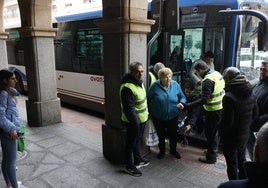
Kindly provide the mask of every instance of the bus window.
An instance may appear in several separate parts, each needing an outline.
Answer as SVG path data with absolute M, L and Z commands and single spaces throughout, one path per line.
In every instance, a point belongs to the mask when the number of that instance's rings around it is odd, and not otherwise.
M 184 30 L 185 32 L 184 46 L 183 53 L 184 51 L 183 58 L 184 59 L 188 58 L 191 59 L 193 63 L 195 60 L 199 59 L 202 53 L 202 49 L 203 41 L 202 42 L 203 36 L 203 29 L 199 28 L 195 28 L 197 29 L 186 29 Z
M 185 29 L 184 51 L 183 58 L 184 59 L 189 59 L 193 62 L 200 58 L 200 57 L 204 52 L 208 51 L 212 51 L 214 54 L 214 65 L 216 70 L 221 72 L 224 66 L 224 58 L 223 54 L 224 46 L 224 40 L 225 32 L 224 28 L 196 28 L 194 29 Z
M 182 82 L 180 81 L 184 78 L 181 77 L 185 77 L 185 73 L 186 73 L 184 64 L 183 59 L 182 40 L 183 36 L 180 34 L 171 34 L 170 37 L 169 45 L 168 54 L 168 62 L 169 62 L 167 66 L 173 71 L 173 79 L 177 81 L 178 82 Z

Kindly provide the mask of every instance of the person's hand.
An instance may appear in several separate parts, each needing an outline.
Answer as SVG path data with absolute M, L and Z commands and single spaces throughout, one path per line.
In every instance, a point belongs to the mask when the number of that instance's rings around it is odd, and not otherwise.
M 191 125 L 186 125 L 185 128 L 185 133 L 189 131 L 191 129 Z
M 14 130 L 10 135 L 11 139 L 18 139 L 18 136 L 16 130 Z
M 184 104 L 184 109 L 187 110 L 191 110 L 191 106 L 192 108 L 191 103 L 184 103 L 183 106 Z
M 182 110 L 183 108 L 184 110 L 184 105 L 181 103 L 180 102 L 177 106 L 178 108 Z

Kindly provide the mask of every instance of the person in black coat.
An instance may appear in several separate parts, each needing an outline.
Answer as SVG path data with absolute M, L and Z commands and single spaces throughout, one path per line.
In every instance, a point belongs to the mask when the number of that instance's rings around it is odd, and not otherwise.
M 250 155 L 251 160 L 253 160 L 253 151 L 255 140 L 254 132 L 258 132 L 258 131 L 263 124 L 268 121 L 268 61 L 263 61 L 261 66 L 260 69 L 260 79 L 259 83 L 255 86 L 253 90 L 253 94 L 257 97 L 257 101 L 259 112 L 258 116 L 255 118 L 251 125 L 251 131 L 250 136 L 247 147 L 249 152 L 249 157 Z
M 218 188 L 262 188 L 267 187 L 268 183 L 268 130 L 268 122 L 262 126 L 257 135 L 254 152 L 254 162 L 246 162 L 245 165 L 245 169 L 247 177 L 247 179 L 239 180 L 231 180 L 227 182 L 221 184 Z
M 253 89 L 247 78 L 243 75 L 241 75 L 239 70 L 235 67 L 229 67 L 224 70 L 223 75 L 225 82 L 225 89 L 226 93 L 223 99 L 223 109 L 222 118 L 220 126 L 220 136 L 222 140 L 223 148 L 223 153 L 226 160 L 227 168 L 227 173 L 229 180 L 236 179 L 245 179 L 244 163 L 246 160 L 245 154 L 246 150 L 246 145 L 248 140 L 250 129 L 250 125 L 253 119 L 257 116 L 258 110 L 256 101 L 256 97 L 254 96 L 252 91 Z

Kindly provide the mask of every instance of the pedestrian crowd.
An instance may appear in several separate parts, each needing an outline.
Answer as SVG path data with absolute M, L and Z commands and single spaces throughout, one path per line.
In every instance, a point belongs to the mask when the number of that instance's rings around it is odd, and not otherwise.
M 227 167 L 227 174 L 229 181 L 220 185 L 219 188 L 240 187 L 257 187 L 253 185 L 268 185 L 265 170 L 267 169 L 268 151 L 268 107 L 268 61 L 263 61 L 260 68 L 260 79 L 258 84 L 253 86 L 246 77 L 235 67 L 229 67 L 224 70 L 222 74 L 214 69 L 212 65 L 213 53 L 207 52 L 203 58 L 193 63 L 191 70 L 201 81 L 195 82 L 190 80 L 182 85 L 172 79 L 173 75 L 172 70 L 160 62 L 156 63 L 149 75 L 150 82 L 147 91 L 143 83 L 143 65 L 139 62 L 134 62 L 129 65 L 129 72 L 123 76 L 120 92 L 121 108 L 122 112 L 121 119 L 126 128 L 127 133 L 126 150 L 126 165 L 125 172 L 134 176 L 141 176 L 142 172 L 138 168 L 149 165 L 149 161 L 140 156 L 140 147 L 144 128 L 148 119 L 152 121 L 159 139 L 158 147 L 160 152 L 155 156 L 159 159 L 163 159 L 166 154 L 165 148 L 167 138 L 169 141 L 169 153 L 179 160 L 182 157 L 177 147 L 178 137 L 178 122 L 183 120 L 185 132 L 204 133 L 206 140 L 206 146 L 205 155 L 199 158 L 199 162 L 210 164 L 217 162 L 217 154 L 220 148 L 225 158 Z M 247 150 L 252 162 L 247 162 L 246 155 Z

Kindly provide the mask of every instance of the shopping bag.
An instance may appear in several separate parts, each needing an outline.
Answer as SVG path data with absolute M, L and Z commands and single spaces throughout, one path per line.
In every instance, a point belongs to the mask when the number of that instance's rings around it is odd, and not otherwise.
M 149 119 L 146 124 L 145 126 L 143 138 L 145 145 L 150 146 L 155 146 L 159 143 L 159 139 L 153 123 L 151 119 Z
M 18 141 L 18 151 L 23 152 L 24 152 L 25 148 L 25 135 L 26 129 L 25 125 L 21 125 L 20 128 L 19 136 Z

